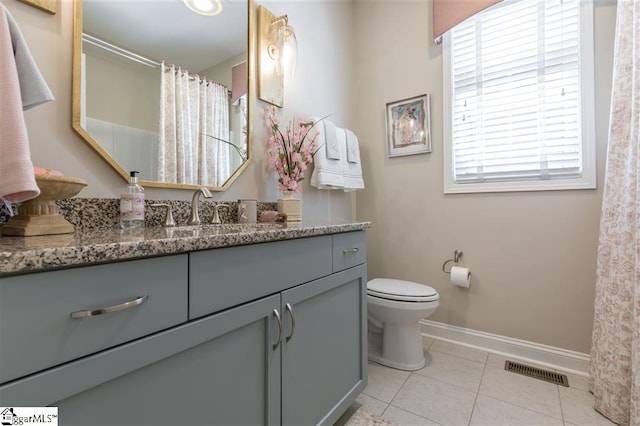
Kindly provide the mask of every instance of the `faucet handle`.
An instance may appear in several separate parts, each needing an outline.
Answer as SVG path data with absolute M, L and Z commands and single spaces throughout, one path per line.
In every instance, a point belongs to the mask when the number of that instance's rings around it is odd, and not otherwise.
M 221 207 L 225 207 L 230 208 L 231 206 L 227 204 L 221 203 L 219 204 L 215 204 L 213 208 L 214 213 L 213 214 L 212 219 L 210 223 L 213 224 L 220 224 L 222 223 L 220 218 L 218 209 Z
M 162 226 L 165 227 L 172 227 L 176 225 L 175 221 L 173 217 L 171 205 L 170 204 L 160 203 L 155 203 L 157 204 L 152 204 L 149 206 L 154 207 L 165 207 L 166 209 L 166 213 L 164 222 Z

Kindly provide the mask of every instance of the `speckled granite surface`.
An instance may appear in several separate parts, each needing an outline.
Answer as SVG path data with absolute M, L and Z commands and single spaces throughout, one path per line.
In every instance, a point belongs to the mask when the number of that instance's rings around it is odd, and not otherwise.
M 304 222 L 295 224 L 278 224 L 274 223 L 252 224 L 203 225 L 196 227 L 181 227 L 173 228 L 147 227 L 134 230 L 121 230 L 115 227 L 98 229 L 80 228 L 73 234 L 24 237 L 0 236 L 0 276 L 6 275 L 73 266 L 180 253 L 206 249 L 259 243 L 362 230 L 370 227 L 370 222 L 344 223 L 313 223 Z
M 72 198 L 56 202 L 65 218 L 79 230 L 98 229 L 110 228 L 118 224 L 119 216 L 119 200 L 107 198 Z M 145 227 L 161 226 L 165 215 L 164 208 L 151 207 L 151 204 L 167 204 L 171 205 L 174 218 L 178 225 L 184 224 L 188 221 L 191 211 L 191 202 L 180 200 L 145 200 Z M 199 214 L 203 224 L 213 217 L 213 205 L 218 204 L 228 204 L 230 208 L 219 208 L 219 215 L 223 223 L 233 223 L 238 221 L 238 202 L 212 202 L 201 199 L 199 205 Z M 277 210 L 277 203 L 258 202 L 257 217 L 260 217 L 261 212 L 267 210 Z M 10 218 L 4 206 L 0 205 L 0 225 L 7 222 Z

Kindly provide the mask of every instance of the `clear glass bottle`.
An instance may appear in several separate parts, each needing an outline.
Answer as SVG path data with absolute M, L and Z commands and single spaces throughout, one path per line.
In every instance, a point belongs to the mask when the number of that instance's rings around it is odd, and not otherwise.
M 144 227 L 144 217 L 145 213 L 144 208 L 144 188 L 137 183 L 138 179 L 137 178 L 138 171 L 131 171 L 129 183 L 121 194 L 120 199 L 120 226 L 122 229 L 139 228 Z

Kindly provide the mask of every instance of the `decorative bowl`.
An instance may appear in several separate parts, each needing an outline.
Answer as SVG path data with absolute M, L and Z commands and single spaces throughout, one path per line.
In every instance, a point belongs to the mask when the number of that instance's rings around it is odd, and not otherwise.
M 73 177 L 50 174 L 43 175 L 37 174 L 35 180 L 41 192 L 39 196 L 31 200 L 26 201 L 19 205 L 17 215 L 12 218 L 4 225 L 0 227 L 0 234 L 11 236 L 28 236 L 45 235 L 74 233 L 74 226 L 66 220 L 60 211 L 55 201 L 70 198 L 78 194 L 87 184 L 83 179 Z
M 79 193 L 88 184 L 82 179 L 74 177 L 53 175 L 35 175 L 36 183 L 40 189 L 41 193 L 38 197 L 29 201 L 44 200 L 61 200 L 73 197 Z

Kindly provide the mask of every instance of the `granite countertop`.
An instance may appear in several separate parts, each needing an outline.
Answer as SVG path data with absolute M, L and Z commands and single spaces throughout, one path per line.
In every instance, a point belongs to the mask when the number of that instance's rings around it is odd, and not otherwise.
M 171 228 L 149 227 L 131 230 L 122 230 L 118 228 L 79 230 L 72 234 L 24 237 L 0 236 L 0 276 L 74 266 L 181 253 L 207 249 L 267 242 L 363 230 L 370 228 L 371 222 L 315 223 L 271 223 L 207 225 Z

